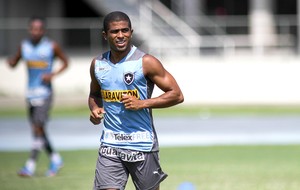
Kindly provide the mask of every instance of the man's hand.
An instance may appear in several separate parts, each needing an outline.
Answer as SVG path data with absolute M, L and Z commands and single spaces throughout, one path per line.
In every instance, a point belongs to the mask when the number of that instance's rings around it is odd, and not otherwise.
M 138 110 L 142 108 L 141 102 L 143 101 L 139 100 L 134 96 L 129 95 L 127 94 L 123 94 L 122 97 L 121 101 L 124 105 L 125 109 L 136 110 Z
M 46 73 L 42 75 L 42 78 L 43 82 L 48 83 L 50 83 L 54 75 L 55 74 L 50 73 Z
M 95 125 L 97 125 L 101 123 L 101 121 L 104 117 L 105 112 L 103 108 L 98 108 L 96 109 L 92 111 L 91 110 L 90 117 L 90 121 Z

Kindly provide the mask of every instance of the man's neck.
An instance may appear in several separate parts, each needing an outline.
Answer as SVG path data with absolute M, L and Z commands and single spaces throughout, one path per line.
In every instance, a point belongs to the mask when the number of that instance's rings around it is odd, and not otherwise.
M 116 63 L 120 62 L 124 57 L 126 57 L 131 50 L 132 48 L 132 46 L 129 46 L 131 47 L 126 50 L 127 51 L 122 52 L 110 51 L 110 61 L 115 64 Z

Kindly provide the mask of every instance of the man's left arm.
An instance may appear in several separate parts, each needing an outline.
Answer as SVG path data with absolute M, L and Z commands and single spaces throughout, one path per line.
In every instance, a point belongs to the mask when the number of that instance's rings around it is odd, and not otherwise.
M 145 55 L 143 58 L 143 69 L 144 75 L 150 79 L 157 87 L 161 89 L 164 93 L 159 96 L 148 99 L 143 100 L 139 100 L 132 96 L 126 95 L 123 96 L 122 101 L 126 109 L 136 110 L 146 108 L 163 108 L 173 106 L 180 103 L 184 102 L 184 97 L 182 92 L 174 77 L 165 69 L 159 60 L 154 57 L 150 55 Z
M 61 64 L 59 68 L 51 73 L 43 75 L 43 80 L 46 82 L 51 82 L 51 81 L 55 75 L 56 76 L 61 73 L 65 70 L 66 70 L 69 64 L 68 58 L 62 50 L 60 46 L 55 42 L 53 42 L 53 48 L 55 57 L 59 58 Z

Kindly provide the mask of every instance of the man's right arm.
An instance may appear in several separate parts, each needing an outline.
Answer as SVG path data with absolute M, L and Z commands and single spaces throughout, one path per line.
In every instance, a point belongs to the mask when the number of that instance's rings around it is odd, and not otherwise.
M 94 124 L 100 124 L 102 119 L 103 119 L 103 115 L 105 112 L 103 108 L 101 92 L 101 88 L 96 79 L 94 71 L 95 59 L 94 59 L 91 64 L 90 69 L 90 78 L 91 76 L 90 91 L 88 101 L 89 108 L 91 112 L 90 115 L 90 121 Z
M 19 46 L 19 47 L 16 54 L 13 56 L 9 58 L 8 58 L 7 62 L 11 68 L 14 68 L 18 63 L 21 58 L 21 46 Z

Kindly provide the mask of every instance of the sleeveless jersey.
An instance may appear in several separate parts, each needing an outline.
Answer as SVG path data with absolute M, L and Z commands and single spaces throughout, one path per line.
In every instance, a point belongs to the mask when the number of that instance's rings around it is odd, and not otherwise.
M 42 81 L 42 75 L 45 73 L 51 73 L 53 64 L 54 56 L 53 43 L 47 37 L 43 37 L 38 44 L 34 45 L 27 39 L 21 42 L 21 49 L 22 59 L 26 62 L 28 71 L 28 82 L 27 95 L 26 95 L 29 100 L 36 99 L 44 99 L 50 96 L 52 92 L 51 84 L 47 83 L 47 84 Z
M 145 54 L 134 46 L 133 46 L 131 50 L 126 57 L 125 57 L 119 62 L 115 64 L 111 63 L 109 57 L 111 56 L 109 51 L 97 57 L 95 61 L 95 76 L 101 88 L 101 95 L 103 100 L 103 104 L 106 114 L 104 114 L 103 131 L 101 138 L 101 143 L 102 145 L 133 150 L 149 152 L 158 150 L 158 145 L 157 138 L 153 123 L 152 110 L 147 108 L 135 111 L 131 110 L 126 110 L 123 103 L 121 101 L 122 94 L 129 94 L 141 100 L 150 98 L 152 94 L 154 86 L 154 83 L 144 76 L 142 65 L 142 58 Z

